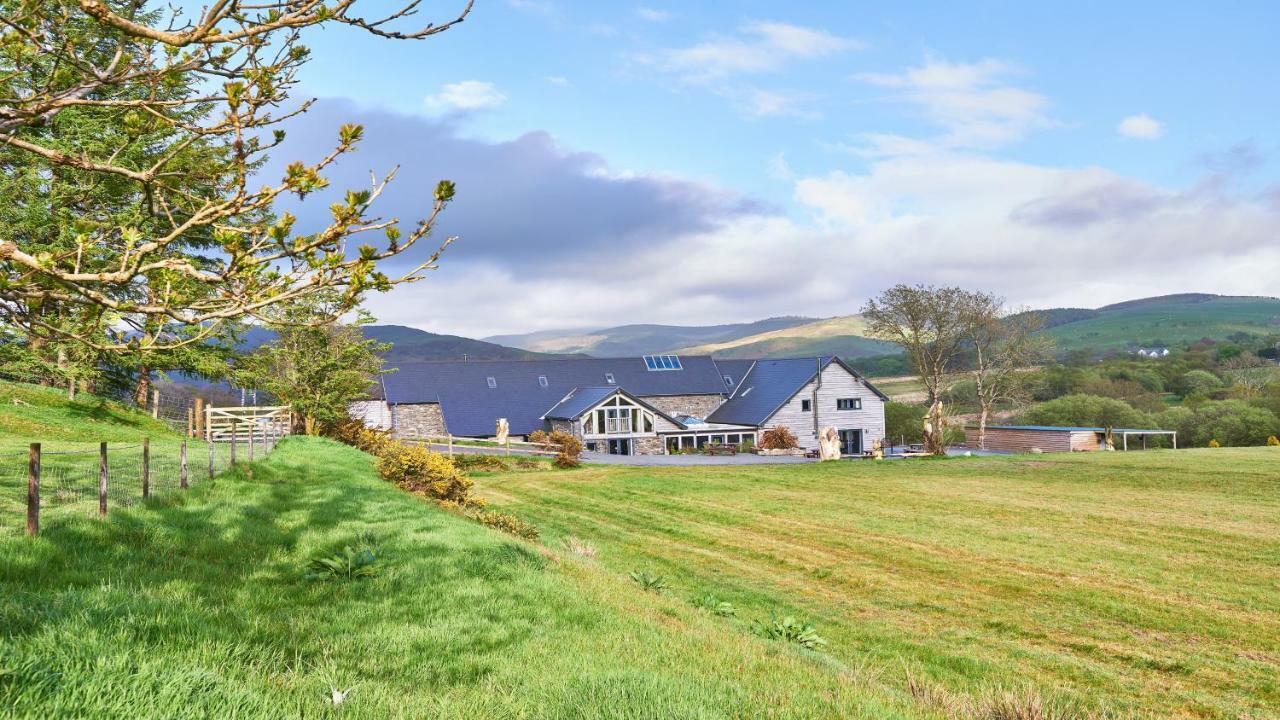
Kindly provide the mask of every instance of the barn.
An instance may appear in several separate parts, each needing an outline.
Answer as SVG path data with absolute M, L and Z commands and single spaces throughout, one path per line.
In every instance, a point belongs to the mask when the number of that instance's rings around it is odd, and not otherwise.
M 986 427 L 985 449 L 1006 452 L 1082 452 L 1105 450 L 1107 429 L 1100 427 L 1078 427 L 1021 425 L 1017 426 L 990 426 Z M 1141 447 L 1145 449 L 1147 436 L 1171 436 L 1176 449 L 1176 432 L 1156 429 L 1114 428 L 1112 432 L 1113 440 L 1118 449 L 1129 450 L 1131 437 L 1141 439 Z M 979 448 L 979 427 L 970 425 L 965 427 L 966 447 Z M 1133 449 L 1139 447 L 1135 439 Z

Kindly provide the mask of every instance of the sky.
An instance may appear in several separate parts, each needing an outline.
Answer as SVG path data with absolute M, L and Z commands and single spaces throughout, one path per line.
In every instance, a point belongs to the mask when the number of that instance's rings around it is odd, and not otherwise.
M 867 298 L 896 283 L 950 284 L 997 292 L 1013 307 L 1095 306 L 1138 297 L 1177 292 L 1280 295 L 1280 4 L 1272 2 L 1193 3 L 859 2 L 579 2 L 567 0 L 480 0 L 464 23 L 420 42 L 385 41 L 351 28 L 327 27 L 303 36 L 313 53 L 294 96 L 319 98 L 313 110 L 294 121 L 273 165 L 322 155 L 344 121 L 364 124 L 366 140 L 328 175 L 335 189 L 368 187 L 370 174 L 400 170 L 374 208 L 411 224 L 426 212 L 437 179 L 455 180 L 458 196 L 436 226 L 437 238 L 459 236 L 427 279 L 366 301 L 379 321 L 468 336 L 639 323 L 712 324 L 786 315 L 831 316 L 857 312 Z M 461 0 L 425 0 L 416 19 L 442 21 L 461 9 Z M 292 208 L 305 223 L 323 223 L 330 199 L 321 195 Z M 429 249 L 419 247 L 401 266 L 419 262 Z

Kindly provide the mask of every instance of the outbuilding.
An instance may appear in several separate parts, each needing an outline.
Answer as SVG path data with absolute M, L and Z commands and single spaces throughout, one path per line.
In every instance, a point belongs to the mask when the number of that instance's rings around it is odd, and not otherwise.
M 990 426 L 986 427 L 985 450 L 1010 452 L 1082 452 L 1106 450 L 1107 427 L 1081 427 L 1022 425 L 1017 426 Z M 1170 436 L 1175 449 L 1177 445 L 1176 431 L 1156 429 L 1113 428 L 1111 432 L 1116 449 L 1129 450 L 1131 438 L 1141 439 L 1141 448 L 1146 449 L 1146 438 L 1150 436 Z M 970 425 L 965 427 L 966 447 L 979 448 L 979 427 Z

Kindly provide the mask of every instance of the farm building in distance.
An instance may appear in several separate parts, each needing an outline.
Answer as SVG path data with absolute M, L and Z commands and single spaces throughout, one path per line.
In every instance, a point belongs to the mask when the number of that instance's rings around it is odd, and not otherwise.
M 402 438 L 454 437 L 492 438 L 499 418 L 507 421 L 511 436 L 518 438 L 539 430 L 561 430 L 579 437 L 589 451 L 624 455 L 673 453 L 718 444 L 756 443 L 759 432 L 784 425 L 795 434 L 801 447 L 817 450 L 819 431 L 834 426 L 840 433 L 844 455 L 862 455 L 885 436 L 884 394 L 836 356 L 773 360 L 715 360 L 708 356 L 679 356 L 667 354 L 625 358 L 579 358 L 540 360 L 399 363 L 396 371 L 383 376 L 374 398 L 354 404 L 351 412 L 370 426 L 385 429 Z
M 1008 452 L 1084 452 L 1105 450 L 1107 429 L 1098 427 L 1025 426 L 990 426 L 986 427 L 985 449 Z M 1175 449 L 1177 445 L 1176 432 L 1156 429 L 1130 429 L 1114 428 L 1112 432 L 1113 442 L 1121 449 L 1128 450 L 1130 437 L 1140 437 L 1144 449 L 1147 436 L 1172 436 Z M 979 428 L 975 426 L 965 426 L 966 446 L 973 448 L 979 447 Z

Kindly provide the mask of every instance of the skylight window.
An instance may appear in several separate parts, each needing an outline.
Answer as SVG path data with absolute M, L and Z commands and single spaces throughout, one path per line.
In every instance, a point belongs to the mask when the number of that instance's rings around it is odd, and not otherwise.
M 605 373 L 605 379 L 608 384 L 612 385 L 616 384 L 616 382 L 613 373 Z
M 727 387 L 733 387 L 733 382 L 731 375 L 724 375 L 723 378 L 725 383 Z
M 676 370 L 682 370 L 682 366 L 679 357 L 674 355 L 648 355 L 643 356 L 647 369 L 651 371 Z
M 487 379 L 487 384 L 490 389 L 497 389 L 497 382 L 495 377 L 489 376 Z
M 538 383 L 540 387 L 548 387 L 548 380 L 546 376 L 538 376 Z

